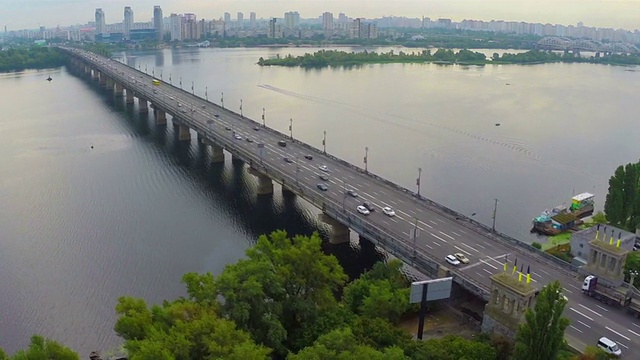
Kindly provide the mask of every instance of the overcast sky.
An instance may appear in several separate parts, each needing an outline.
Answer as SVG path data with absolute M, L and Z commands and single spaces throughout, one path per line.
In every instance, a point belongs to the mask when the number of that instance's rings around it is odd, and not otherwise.
M 36 28 L 40 25 L 51 27 L 85 23 L 94 19 L 95 8 L 101 7 L 105 12 L 107 23 L 122 22 L 124 5 L 133 7 L 135 21 L 146 21 L 152 18 L 153 5 L 160 5 L 166 17 L 173 12 L 177 13 L 194 12 L 198 18 L 215 19 L 222 17 L 224 12 L 230 12 L 235 20 L 237 11 L 243 12 L 246 19 L 251 11 L 257 12 L 257 18 L 282 17 L 285 11 L 298 11 L 303 18 L 316 17 L 326 11 L 333 12 L 335 17 L 342 11 L 349 17 L 377 18 L 387 15 L 414 17 L 426 16 L 433 19 L 444 17 L 459 21 L 464 19 L 524 21 L 570 25 L 582 21 L 587 26 L 622 28 L 631 30 L 640 29 L 640 0 L 339 0 L 127 0 L 0 0 L 0 26 L 13 30 L 28 28 Z

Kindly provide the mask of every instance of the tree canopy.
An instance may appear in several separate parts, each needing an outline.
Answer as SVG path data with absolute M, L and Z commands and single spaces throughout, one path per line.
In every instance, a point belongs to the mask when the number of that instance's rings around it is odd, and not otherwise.
M 536 300 L 535 309 L 528 309 L 525 315 L 527 320 L 521 324 L 516 336 L 516 341 L 514 351 L 514 360 L 541 360 L 556 359 L 564 343 L 564 331 L 569 325 L 569 320 L 561 315 L 567 303 L 567 299 L 561 292 L 562 288 L 559 282 L 557 281 L 549 284 L 542 289 Z
M 19 351 L 11 357 L 6 354 L 1 348 L 0 350 L 0 360 L 79 360 L 79 357 L 77 353 L 53 340 L 47 339 L 41 336 L 35 335 L 31 337 L 31 342 L 27 349 Z
M 624 166 L 619 166 L 609 180 L 609 188 L 604 207 L 606 217 L 610 224 L 620 227 L 633 232 L 640 223 L 640 162 L 636 163 L 630 163 Z
M 20 47 L 18 48 L 10 48 L 5 51 L 0 51 L 0 72 L 17 71 L 28 69 L 37 69 L 54 68 L 62 66 L 66 63 L 66 58 L 62 52 L 57 48 L 39 47 L 34 46 L 29 48 Z

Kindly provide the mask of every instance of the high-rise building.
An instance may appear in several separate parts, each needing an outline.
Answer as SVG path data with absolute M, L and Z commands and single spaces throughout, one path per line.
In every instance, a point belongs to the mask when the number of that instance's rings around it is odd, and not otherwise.
M 230 13 L 226 12 L 224 14 L 224 21 L 227 25 L 227 29 L 231 21 L 231 17 Z
M 251 28 L 255 28 L 256 26 L 256 13 L 254 12 L 250 12 L 250 26 Z
M 199 29 L 196 17 L 196 15 L 192 13 L 185 13 L 183 17 L 182 24 L 182 40 L 198 40 L 200 37 Z
M 124 35 L 125 39 L 130 40 L 130 33 L 131 29 L 134 29 L 134 16 L 132 8 L 128 6 L 124 8 L 124 20 L 123 24 L 124 30 Z
M 106 29 L 105 20 L 105 15 L 102 9 L 101 8 L 97 8 L 95 12 L 95 26 L 96 30 L 95 32 L 96 34 L 100 34 L 104 33 Z
M 170 23 L 171 41 L 182 41 L 183 37 L 182 36 L 182 16 L 174 13 L 173 12 L 170 16 Z
M 331 12 L 326 12 L 322 14 L 323 29 L 326 30 L 333 30 L 334 26 L 333 15 Z
M 237 20 L 238 28 L 243 28 L 243 23 L 244 21 L 243 14 L 242 12 L 238 12 L 237 15 Z
M 291 30 L 296 29 L 298 28 L 300 20 L 300 16 L 298 12 L 294 12 L 285 12 L 284 17 L 285 27 Z
M 153 12 L 154 18 L 153 17 L 154 26 L 158 40 L 162 40 L 164 36 L 164 23 L 163 14 L 162 10 L 160 6 L 156 5 Z

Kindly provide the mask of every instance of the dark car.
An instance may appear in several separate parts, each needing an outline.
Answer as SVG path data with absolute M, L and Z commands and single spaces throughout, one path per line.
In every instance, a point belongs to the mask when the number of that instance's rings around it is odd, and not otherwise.
M 214 117 L 219 118 L 219 115 L 218 114 L 214 114 Z
M 361 204 L 368 210 L 371 212 L 375 211 L 375 210 L 374 206 L 370 203 L 366 201 Z
M 229 127 L 225 127 L 225 130 L 229 131 L 232 129 Z
M 286 147 L 286 142 L 281 140 L 282 141 L 278 141 L 278 145 L 282 147 Z
M 317 185 L 318 189 L 320 189 L 322 191 L 326 191 L 328 190 L 328 186 L 326 184 L 322 183 L 318 184 Z
M 257 127 L 254 127 L 255 132 L 256 131 L 259 131 L 259 127 L 255 126 Z
M 304 158 L 308 160 L 313 160 L 313 156 L 311 155 L 304 155 Z
M 329 181 L 329 176 L 325 174 L 319 174 L 319 178 L 324 181 Z
M 290 158 L 286 157 L 284 157 L 284 161 L 287 163 L 291 163 L 293 162 Z
M 247 142 L 252 143 L 253 141 L 251 138 L 247 137 L 246 140 Z
M 347 189 L 347 194 L 352 197 L 354 197 L 354 198 L 359 196 L 357 192 L 353 189 L 349 189 L 348 191 Z

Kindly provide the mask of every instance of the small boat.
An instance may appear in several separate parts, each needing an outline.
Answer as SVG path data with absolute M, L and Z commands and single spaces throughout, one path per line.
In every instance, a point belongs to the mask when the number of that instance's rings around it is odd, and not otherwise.
M 51 81 L 53 80 L 50 75 L 46 80 L 50 82 Z

